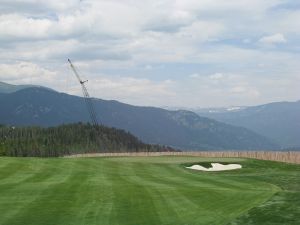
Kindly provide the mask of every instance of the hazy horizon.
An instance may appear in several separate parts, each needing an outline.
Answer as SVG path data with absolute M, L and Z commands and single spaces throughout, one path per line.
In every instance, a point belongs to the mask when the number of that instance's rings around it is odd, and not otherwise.
M 299 37 L 300 3 L 295 0 L 237 0 L 222 2 L 214 0 L 197 1 L 193 0 L 162 1 L 72 0 L 63 1 L 54 0 L 47 2 L 36 0 L 23 0 L 13 1 L 3 0 L 0 6 L 0 81 L 12 84 L 33 84 L 46 86 L 62 92 L 81 96 L 81 90 L 67 62 L 68 57 L 72 60 L 83 78 L 89 80 L 87 87 L 93 97 L 105 99 L 112 99 L 135 105 L 199 108 L 237 106 L 249 106 L 281 101 L 296 101 L 300 99 L 299 87 L 300 83 L 300 60 Z
M 198 106 L 192 107 L 176 105 L 171 106 L 167 105 L 157 105 L 157 106 L 142 104 L 132 104 L 128 102 L 114 99 L 106 99 L 104 98 L 91 96 L 91 97 L 108 101 L 118 101 L 123 103 L 128 104 L 135 106 L 150 107 L 156 107 L 165 109 L 170 110 L 181 110 L 179 109 L 186 110 L 192 110 L 199 109 L 197 110 L 204 109 L 216 109 L 239 107 L 241 108 L 246 107 L 251 107 L 268 104 L 273 103 L 280 103 L 278 102 L 267 102 L 255 105 L 232 105 L 214 106 L 204 107 Z M 0 83 L 5 83 L 11 85 L 28 85 L 26 84 L 12 84 L 4 82 L 0 80 Z M 82 92 L 79 93 L 71 94 L 79 97 L 83 97 L 82 94 Z M 300 101 L 300 100 L 297 99 L 293 101 L 279 101 L 282 102 L 288 102 L 292 103 Z M 29 85 L 38 86 L 49 88 L 51 89 L 51 88 L 46 86 L 42 85 L 29 84 Z M 63 91 L 56 90 L 52 88 L 53 89 L 51 90 L 57 91 L 61 93 L 67 93 Z

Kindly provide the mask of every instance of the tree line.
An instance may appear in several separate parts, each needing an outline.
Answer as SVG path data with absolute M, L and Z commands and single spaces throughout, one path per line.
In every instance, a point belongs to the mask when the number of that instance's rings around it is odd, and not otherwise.
M 34 157 L 55 157 L 67 155 L 83 153 L 128 152 L 148 152 L 173 151 L 172 148 L 163 146 L 146 144 L 142 142 L 128 132 L 119 129 L 106 127 L 101 125 L 95 127 L 91 124 L 77 123 L 75 124 L 62 125 L 60 126 L 47 128 L 30 126 L 31 127 L 16 127 L 0 125 L 0 156 L 11 156 Z

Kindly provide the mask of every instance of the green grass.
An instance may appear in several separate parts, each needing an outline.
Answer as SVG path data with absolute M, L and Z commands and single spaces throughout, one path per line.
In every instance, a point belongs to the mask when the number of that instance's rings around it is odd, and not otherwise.
M 110 158 L 79 158 L 75 159 L 55 158 L 50 159 L 28 158 L 0 158 L 0 225 L 7 225 L 134 225 L 174 225 L 263 224 L 297 224 L 300 219 L 300 166 L 288 164 L 255 160 L 235 159 L 206 159 L 195 157 L 114 157 Z M 241 163 L 244 169 L 224 172 L 202 172 L 185 169 L 183 165 L 189 165 L 194 162 L 199 163 L 213 162 L 236 163 Z

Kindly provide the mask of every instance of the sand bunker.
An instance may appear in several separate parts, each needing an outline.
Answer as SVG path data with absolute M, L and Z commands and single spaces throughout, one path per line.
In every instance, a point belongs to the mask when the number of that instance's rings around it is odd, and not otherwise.
M 224 171 L 229 170 L 240 169 L 243 167 L 239 164 L 231 164 L 225 165 L 218 163 L 211 163 L 212 167 L 210 168 L 206 168 L 200 165 L 193 165 L 189 167 L 186 167 L 186 168 L 195 170 L 208 171 Z

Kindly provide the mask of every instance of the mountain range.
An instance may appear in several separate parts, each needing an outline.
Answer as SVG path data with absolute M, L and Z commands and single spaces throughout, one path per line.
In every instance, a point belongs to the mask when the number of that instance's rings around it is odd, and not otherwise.
M 231 125 L 201 116 L 191 111 L 181 110 L 172 111 L 154 107 L 146 107 L 134 106 L 115 101 L 96 99 L 92 99 L 99 119 L 101 124 L 111 127 L 122 129 L 128 131 L 146 143 L 166 145 L 184 150 L 232 150 L 277 149 L 281 147 L 271 140 L 246 128 Z M 89 122 L 89 116 L 83 98 L 62 93 L 57 92 L 48 88 L 35 86 L 27 87 L 26 86 L 18 87 L 7 85 L 3 82 L 0 87 L 0 103 L 1 107 L 0 114 L 0 124 L 19 126 L 32 125 L 42 126 L 46 127 L 78 122 Z
M 274 141 L 281 145 L 282 148 L 295 148 L 300 147 L 300 101 L 296 101 L 294 102 L 278 102 L 261 105 L 258 106 L 244 107 L 216 108 L 204 109 L 196 109 L 194 110 L 198 115 L 210 118 L 222 122 L 236 126 L 240 126 L 249 129 Z

